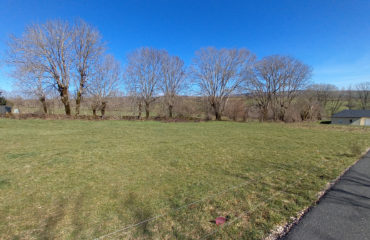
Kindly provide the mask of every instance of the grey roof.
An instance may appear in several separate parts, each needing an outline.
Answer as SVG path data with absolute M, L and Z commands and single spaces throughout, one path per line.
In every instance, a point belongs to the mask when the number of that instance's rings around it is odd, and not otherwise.
M 357 118 L 366 117 L 370 117 L 370 110 L 344 110 L 338 113 L 332 115 L 334 116 L 331 117 L 338 118 L 352 118 L 350 117 Z

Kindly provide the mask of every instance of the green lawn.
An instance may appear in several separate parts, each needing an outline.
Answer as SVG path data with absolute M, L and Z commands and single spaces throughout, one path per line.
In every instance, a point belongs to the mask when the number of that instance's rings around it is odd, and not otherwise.
M 112 235 L 105 239 L 199 239 L 208 234 L 213 239 L 260 239 L 276 226 L 285 222 L 302 209 L 312 204 L 321 190 L 359 157 L 357 146 L 364 150 L 370 146 L 370 128 L 346 127 L 312 124 L 248 123 L 223 122 L 175 123 L 120 121 L 39 120 L 14 120 L 0 119 L 0 239 L 92 239 L 115 231 L 129 225 L 160 214 L 165 216 Z M 222 227 L 213 226 L 209 221 L 220 215 L 230 215 L 231 223 Z M 173 211 L 184 205 L 204 198 L 201 202 Z M 232 186 L 240 186 L 225 191 Z

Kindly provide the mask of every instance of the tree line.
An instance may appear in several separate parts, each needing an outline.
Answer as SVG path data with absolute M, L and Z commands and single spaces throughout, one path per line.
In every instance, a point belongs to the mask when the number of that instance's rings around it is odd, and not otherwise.
M 149 118 L 153 103 L 161 99 L 167 110 L 167 117 L 174 117 L 174 108 L 179 97 L 183 95 L 193 95 L 200 96 L 206 101 L 216 120 L 221 120 L 227 105 L 231 105 L 229 99 L 236 96 L 247 96 L 253 100 L 254 107 L 258 109 L 260 120 L 272 119 L 285 121 L 291 108 L 299 106 L 301 118 L 313 118 L 318 104 L 322 107 L 331 108 L 332 113 L 340 108 L 344 97 L 331 85 L 320 84 L 310 85 L 312 68 L 299 60 L 289 56 L 275 55 L 265 57 L 259 60 L 252 52 L 246 49 L 219 49 L 212 47 L 202 48 L 196 52 L 191 64 L 187 67 L 180 57 L 169 54 L 166 50 L 144 47 L 135 50 L 127 55 L 127 62 L 124 67 L 114 56 L 107 53 L 107 45 L 98 29 L 82 20 L 77 20 L 72 23 L 55 19 L 42 24 L 34 24 L 27 26 L 22 36 L 10 36 L 5 60 L 12 70 L 11 74 L 15 82 L 16 87 L 29 96 L 36 96 L 42 104 L 44 113 L 48 112 L 46 98 L 50 92 L 57 92 L 66 115 L 72 115 L 71 101 L 74 101 L 75 115 L 79 115 L 82 100 L 88 98 L 94 117 L 99 109 L 103 117 L 109 99 L 117 95 L 123 87 L 137 109 L 139 119 L 145 111 L 145 118 Z M 362 108 L 366 109 L 369 104 L 370 83 L 358 84 L 356 93 L 360 99 Z

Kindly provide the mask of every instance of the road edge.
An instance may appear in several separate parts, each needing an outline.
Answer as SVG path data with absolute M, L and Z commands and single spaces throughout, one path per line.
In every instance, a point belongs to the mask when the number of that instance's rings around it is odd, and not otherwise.
M 268 235 L 269 236 L 264 237 L 263 240 L 277 240 L 281 239 L 287 235 L 294 226 L 298 224 L 301 220 L 311 209 L 317 205 L 326 194 L 342 177 L 346 172 L 361 160 L 369 153 L 370 153 L 370 147 L 363 152 L 362 152 L 360 157 L 352 164 L 343 171 L 341 173 L 337 178 L 332 181 L 327 183 L 324 189 L 317 194 L 317 198 L 313 204 L 297 213 L 296 216 L 290 218 L 290 221 L 283 225 L 279 225 L 272 230 Z

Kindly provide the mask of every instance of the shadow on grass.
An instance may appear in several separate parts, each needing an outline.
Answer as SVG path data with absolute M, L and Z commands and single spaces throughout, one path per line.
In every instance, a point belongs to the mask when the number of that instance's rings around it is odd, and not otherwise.
M 342 153 L 335 155 L 338 157 L 344 157 L 348 158 L 351 157 L 355 157 L 356 155 L 356 154 L 345 152 L 347 153 Z
M 6 186 L 10 186 L 10 180 L 8 179 L 0 178 L 0 189 L 4 187 L 5 189 Z
M 145 220 L 154 216 L 154 215 L 151 208 L 150 210 L 149 204 L 145 201 L 141 201 L 137 196 L 135 193 L 131 192 L 132 193 L 129 193 L 125 201 L 124 202 L 125 206 L 124 207 L 128 209 L 131 213 L 134 219 L 134 223 L 137 223 Z M 141 236 L 143 235 L 147 237 L 153 236 L 152 235 L 152 233 L 148 226 L 150 222 L 145 222 L 137 227 L 135 232 Z
M 61 232 L 57 225 L 62 224 L 62 222 L 67 218 L 71 218 L 71 226 L 73 229 L 70 234 L 69 238 L 76 239 L 82 239 L 81 233 L 84 229 L 85 220 L 84 222 L 84 215 L 81 213 L 85 194 L 81 193 L 72 201 L 68 201 L 67 198 L 63 198 L 59 199 L 55 205 L 55 207 L 51 214 L 43 213 L 45 217 L 44 223 L 40 230 L 37 234 L 36 239 L 53 239 L 62 238 L 66 236 L 60 236 Z M 69 211 L 65 211 L 68 209 L 68 205 L 72 205 L 72 213 Z
M 58 236 L 56 236 L 56 231 L 55 231 L 59 222 L 63 219 L 65 215 L 65 212 L 66 200 L 61 198 L 57 204 L 56 208 L 52 214 L 48 216 L 45 220 L 45 224 L 38 236 L 38 239 L 54 239 Z
M 84 228 L 84 221 L 83 216 L 81 213 L 82 208 L 85 194 L 84 193 L 80 193 L 74 201 L 74 208 L 73 206 L 74 212 L 72 216 L 72 224 L 74 229 L 73 230 L 71 234 L 71 237 L 74 239 L 81 239 L 80 235 L 81 233 Z

